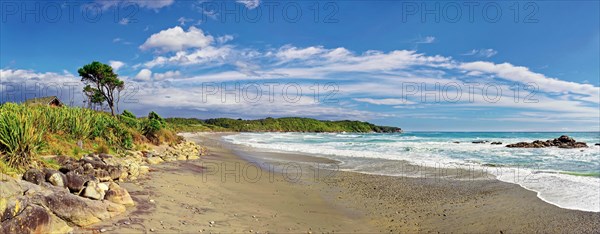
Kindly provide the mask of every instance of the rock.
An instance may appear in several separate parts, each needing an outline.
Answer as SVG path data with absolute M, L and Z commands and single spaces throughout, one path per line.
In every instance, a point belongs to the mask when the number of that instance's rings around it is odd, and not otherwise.
M 57 217 L 41 206 L 32 204 L 23 209 L 22 211 L 15 216 L 1 222 L 0 233 L 68 233 L 74 230 L 65 223 L 65 222 Z
M 575 143 L 576 141 L 572 138 L 568 136 L 564 135 L 563 135 L 558 138 L 554 140 L 557 140 L 563 143 Z
M 455 141 L 452 143 L 459 144 L 461 143 L 459 141 Z
M 85 176 L 79 175 L 72 171 L 71 171 L 66 174 L 66 185 L 69 190 L 74 193 L 79 194 L 84 189 L 85 185 L 85 183 L 89 181 L 90 179 L 89 177 Z
M 147 166 L 140 166 L 139 171 L 140 174 L 145 174 L 149 173 L 150 168 Z
M 124 211 L 125 208 L 121 205 L 106 201 L 100 201 L 83 198 L 69 193 L 65 191 L 56 191 L 42 197 L 45 206 L 51 210 L 55 214 L 62 219 L 80 226 L 85 226 L 99 222 L 102 220 L 106 220 Z
M 149 164 L 154 165 L 159 164 L 164 162 L 164 160 L 162 158 L 158 157 L 150 157 L 146 159 L 146 162 Z
M 121 187 L 117 184 L 113 182 L 111 182 L 108 187 L 108 190 L 105 195 L 105 199 L 114 203 L 123 205 L 128 206 L 134 206 L 134 203 L 130 195 L 127 190 Z
M 101 182 L 105 182 L 112 181 L 111 175 L 106 171 L 102 169 L 96 169 L 95 171 L 94 169 L 93 175 Z
M 187 159 L 190 160 L 195 160 L 200 158 L 199 155 L 200 154 L 189 154 Z
M 85 197 L 97 200 L 101 200 L 104 198 L 106 189 L 104 190 L 94 181 L 88 181 L 84 190 L 82 194 L 83 197 Z
M 105 192 L 109 190 L 109 186 L 108 183 L 99 183 L 98 186 L 101 190 L 105 191 Z
M 490 144 L 495 145 L 500 145 L 503 143 L 501 142 L 493 142 Z
M 83 164 L 84 173 L 86 174 L 90 174 L 94 172 L 94 168 L 91 163 L 87 163 Z
M 138 163 L 134 162 L 130 162 L 127 165 L 129 176 L 130 179 L 134 179 L 138 177 L 140 174 L 140 166 Z
M 582 142 L 578 142 L 572 138 L 565 135 L 563 135 L 557 138 L 550 140 L 543 141 L 537 140 L 530 143 L 526 142 L 520 142 L 506 145 L 506 147 L 513 148 L 543 148 L 547 147 L 570 148 L 583 148 L 588 147 L 586 143 Z
M 62 187 L 62 188 L 66 187 L 66 176 L 62 173 L 58 171 L 50 169 L 45 169 L 45 180 L 51 184 L 58 187 Z
M 600 146 L 600 143 L 596 143 L 595 146 Z
M 30 169 L 26 171 L 23 176 L 23 180 L 30 182 L 34 184 L 40 185 L 41 184 L 45 181 L 45 177 L 43 172 L 37 169 Z
M 482 144 L 490 142 L 486 140 L 480 140 L 478 141 L 474 141 L 471 143 L 478 144 Z
M 118 167 L 110 167 L 108 171 L 110 177 L 113 181 L 118 180 L 120 180 L 121 177 L 124 172 L 127 173 L 127 172 L 122 169 Z M 125 179 L 127 175 L 126 173 L 125 177 Z
M 84 170 L 82 166 L 79 163 L 75 162 L 67 162 L 66 164 L 62 164 L 64 165 L 58 170 L 64 174 L 66 174 L 69 172 L 74 172 L 78 174 L 83 174 Z
M 176 159 L 180 161 L 185 160 L 187 160 L 187 155 L 184 153 L 182 152 L 178 154 L 177 155 Z

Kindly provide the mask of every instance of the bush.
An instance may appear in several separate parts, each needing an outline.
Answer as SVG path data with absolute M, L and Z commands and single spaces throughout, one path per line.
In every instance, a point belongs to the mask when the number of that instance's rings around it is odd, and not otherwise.
M 42 144 L 42 137 L 45 131 L 43 127 L 38 128 L 34 127 L 38 124 L 34 121 L 36 113 L 31 112 L 21 106 L 13 104 L 4 104 L 0 111 L 0 150 L 6 153 L 5 160 L 9 166 L 19 169 L 23 169 L 35 161 L 35 154 Z
M 95 151 L 105 153 L 112 151 L 117 152 L 137 148 L 150 140 L 145 135 L 152 136 L 152 143 L 159 144 L 165 141 L 171 142 L 175 135 L 169 130 L 164 128 L 165 122 L 157 113 L 151 112 L 146 120 L 138 120 L 130 111 L 124 111 L 119 117 L 114 117 L 107 113 L 95 111 L 83 108 L 73 107 L 28 106 L 11 103 L 0 105 L 0 156 L 4 165 L 18 170 L 23 169 L 27 166 L 36 166 L 32 164 L 37 161 L 37 155 L 41 153 L 58 154 L 73 153 L 75 156 Z M 87 141 L 87 150 L 79 148 L 79 140 L 84 147 Z M 88 142 L 94 142 L 98 147 L 93 146 Z

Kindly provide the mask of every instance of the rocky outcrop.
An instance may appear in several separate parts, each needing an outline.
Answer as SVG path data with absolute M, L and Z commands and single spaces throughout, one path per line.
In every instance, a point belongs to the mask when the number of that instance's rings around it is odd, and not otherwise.
M 106 154 L 95 155 L 91 154 L 78 160 L 67 156 L 59 156 L 54 159 L 61 165 L 59 170 L 47 169 L 31 169 L 24 173 L 21 180 L 0 174 L 0 233 L 67 233 L 73 230 L 68 224 L 73 224 L 79 226 L 87 226 L 113 217 L 125 211 L 125 206 L 135 206 L 134 202 L 126 189 L 120 186 L 118 182 L 128 180 L 133 180 L 149 172 L 150 168 L 146 164 L 156 164 L 171 160 L 189 160 L 198 159 L 200 155 L 206 154 L 206 149 L 191 142 L 184 142 L 173 147 L 168 147 L 163 153 L 149 152 L 130 152 L 124 157 L 116 157 Z
M 167 162 L 178 160 L 194 160 L 207 153 L 207 149 L 194 143 L 189 141 L 185 141 L 168 149 L 161 155 L 160 154 L 161 159 Z
M 105 195 L 104 199 L 105 199 L 114 203 L 123 205 L 127 206 L 131 206 L 135 205 L 130 195 L 126 189 L 120 187 L 118 184 L 114 183 L 110 183 L 108 186 L 108 190 Z
M 578 142 L 572 138 L 565 135 L 563 135 L 558 138 L 553 139 L 545 141 L 537 140 L 530 143 L 528 142 L 522 142 L 511 144 L 506 145 L 506 147 L 513 148 L 543 148 L 547 147 L 570 148 L 585 148 L 589 146 L 584 142 Z
M 0 228 L 0 233 L 68 233 L 74 229 L 67 225 L 67 223 L 57 217 L 45 208 L 37 205 L 28 205 L 18 213 L 2 222 Z

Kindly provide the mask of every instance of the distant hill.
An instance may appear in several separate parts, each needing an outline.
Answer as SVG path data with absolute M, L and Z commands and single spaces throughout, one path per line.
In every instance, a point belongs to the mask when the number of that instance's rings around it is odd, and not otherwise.
M 336 121 L 326 121 L 307 118 L 292 117 L 274 118 L 269 118 L 253 120 L 232 119 L 228 118 L 221 118 L 202 120 L 191 118 L 167 118 L 166 122 L 170 124 L 176 131 L 223 131 L 246 132 L 349 132 L 368 133 L 370 132 L 385 133 L 402 132 L 401 128 L 385 126 L 378 126 L 367 122 L 346 120 Z

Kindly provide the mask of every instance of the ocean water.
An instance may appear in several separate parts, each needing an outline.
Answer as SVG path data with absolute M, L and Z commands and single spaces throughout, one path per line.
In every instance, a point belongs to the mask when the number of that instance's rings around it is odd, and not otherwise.
M 408 132 L 399 134 L 310 133 L 246 133 L 224 136 L 225 141 L 270 151 L 302 153 L 315 155 L 340 161 L 340 169 L 365 173 L 398 176 L 409 176 L 413 177 L 424 176 L 416 170 L 393 166 L 395 161 L 409 162 L 410 164 L 437 168 L 461 168 L 476 174 L 483 172 L 505 182 L 518 184 L 527 189 L 537 192 L 540 199 L 563 208 L 597 212 L 600 212 L 600 146 L 593 145 L 600 142 L 600 133 L 596 132 L 557 133 L 491 132 Z M 527 141 L 554 139 L 563 134 L 568 135 L 579 141 L 588 143 L 589 148 L 574 149 L 544 148 L 540 149 L 506 148 L 506 144 Z M 479 144 L 470 143 L 479 140 L 503 142 L 503 145 Z M 448 174 L 440 173 L 432 176 L 452 177 Z

